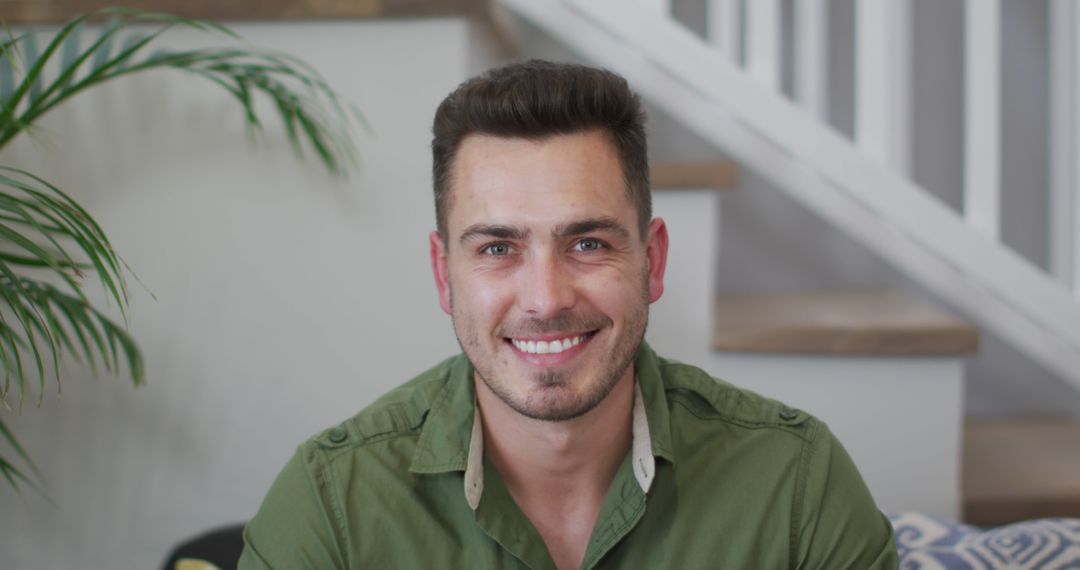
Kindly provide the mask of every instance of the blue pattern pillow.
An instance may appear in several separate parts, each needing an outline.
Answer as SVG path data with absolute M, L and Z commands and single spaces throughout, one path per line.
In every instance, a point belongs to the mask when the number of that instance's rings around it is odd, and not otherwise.
M 1022 570 L 1080 570 L 1080 519 L 1044 519 L 1023 522 L 983 531 L 975 527 L 945 521 L 917 513 L 907 513 L 890 517 L 894 528 L 902 570 L 995 570 L 999 569 Z

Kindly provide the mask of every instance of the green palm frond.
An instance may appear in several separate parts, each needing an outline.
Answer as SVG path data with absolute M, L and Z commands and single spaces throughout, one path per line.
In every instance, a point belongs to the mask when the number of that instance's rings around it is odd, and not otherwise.
M 78 360 L 84 360 L 96 372 L 100 363 L 106 371 L 119 373 L 124 364 L 135 385 L 141 384 L 145 377 L 143 358 L 137 345 L 125 328 L 94 307 L 84 296 L 70 294 L 49 283 L 16 276 L 10 263 L 0 262 L 0 300 L 4 305 L 0 313 L 0 366 L 3 370 L 0 398 L 5 407 L 10 407 L 9 396 L 15 395 L 19 408 L 32 389 L 30 383 L 36 383 L 39 406 L 46 390 L 46 372 L 45 355 L 49 355 L 59 388 L 60 358 L 66 351 Z M 30 481 L 13 463 L 0 456 L 0 472 L 13 484 Z M 37 470 L 14 436 L 0 420 L 0 432 L 22 459 L 36 474 Z M 26 352 L 30 353 L 31 359 L 23 357 Z
M 233 32 L 218 24 L 123 8 L 113 8 L 99 12 L 111 18 L 91 34 L 85 17 L 75 18 L 47 37 L 32 32 L 0 39 L 0 148 L 33 127 L 44 114 L 83 91 L 113 79 L 155 69 L 173 69 L 211 81 L 229 93 L 243 109 L 243 120 L 252 134 L 261 130 L 264 123 L 256 99 L 267 97 L 298 157 L 308 148 L 332 175 L 346 175 L 357 155 L 352 136 L 354 126 L 364 124 L 362 115 L 340 99 L 314 67 L 287 54 L 264 50 L 242 43 Z M 126 267 L 93 217 L 60 189 L 32 173 L 0 165 L 0 405 L 20 409 L 28 396 L 36 391 L 39 406 L 46 391 L 46 379 L 52 369 L 59 389 L 61 356 L 66 352 L 97 370 L 99 365 L 115 374 L 126 368 L 136 386 L 145 380 L 142 354 L 125 327 L 98 310 L 83 291 L 85 275 L 95 273 L 109 300 L 115 302 L 126 324 L 128 295 L 125 280 Z M 0 421 L 0 437 L 31 473 L 0 453 L 0 473 L 14 488 L 41 478 L 30 457 L 6 424 Z M 180 50 L 159 50 L 156 41 L 167 31 L 177 27 L 198 30 L 226 46 Z
M 8 405 L 13 381 L 20 408 L 28 392 L 26 381 L 32 373 L 37 377 L 39 403 L 44 392 L 45 374 L 40 346 L 51 356 L 53 368 L 59 381 L 59 357 L 65 345 L 77 355 L 56 311 L 63 315 L 83 348 L 82 353 L 93 367 L 95 360 L 86 338 L 93 339 L 99 352 L 104 353 L 106 369 L 116 369 L 115 361 L 107 358 L 111 353 L 102 339 L 110 339 L 117 327 L 106 320 L 98 327 L 90 324 L 105 317 L 94 309 L 82 289 L 81 282 L 87 271 L 93 271 L 126 318 L 127 294 L 121 262 L 101 228 L 81 206 L 58 188 L 31 173 L 0 165 L 0 323 L 0 362 L 4 375 L 0 390 L 0 400 Z M 71 293 L 63 293 L 53 285 L 24 277 L 25 268 L 45 269 Z M 128 365 L 136 384 L 142 381 L 142 364 L 136 348 Z M 36 369 L 29 373 L 22 362 L 22 351 L 30 352 Z M 119 329 L 127 342 L 126 333 Z
M 8 482 L 13 487 L 17 489 L 20 482 L 31 486 L 37 488 L 33 480 L 26 475 L 19 469 L 0 455 L 0 473 Z M 41 478 L 40 472 L 24 449 L 4 422 L 0 419 L 0 433 L 5 441 L 14 448 L 17 454 L 30 468 L 37 479 Z
M 0 70 L 0 84 L 5 73 L 16 76 L 9 94 L 0 92 L 0 148 L 47 112 L 72 96 L 88 88 L 115 78 L 153 69 L 176 69 L 208 79 L 232 94 L 245 110 L 244 118 L 250 128 L 257 130 L 263 126 L 254 106 L 254 95 L 266 96 L 271 100 L 291 142 L 298 151 L 305 141 L 332 173 L 343 174 L 356 155 L 350 128 L 364 119 L 355 109 L 343 103 L 316 70 L 298 59 L 283 53 L 259 49 L 237 41 L 235 34 L 220 25 L 163 14 L 120 9 L 107 10 L 113 17 L 84 48 L 81 38 L 87 25 L 85 17 L 73 19 L 56 32 L 44 47 L 39 47 L 37 34 L 27 34 L 1 45 L 0 67 L 7 66 L 7 71 Z M 175 51 L 151 49 L 162 34 L 175 27 L 192 28 L 233 43 L 228 46 Z M 128 33 L 133 25 L 139 25 L 140 33 Z M 50 62 L 55 64 L 56 70 L 50 73 Z M 151 29 L 146 32 L 140 30 L 149 25 Z

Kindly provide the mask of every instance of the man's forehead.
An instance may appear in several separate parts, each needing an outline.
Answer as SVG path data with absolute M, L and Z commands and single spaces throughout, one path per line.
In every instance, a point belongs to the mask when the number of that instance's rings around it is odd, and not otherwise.
M 633 206 L 626 191 L 625 180 L 617 154 L 606 136 L 598 130 L 536 139 L 473 135 L 464 141 L 456 158 L 449 191 L 448 211 L 450 224 L 457 233 L 474 224 L 532 226 L 548 231 L 556 226 L 582 220 L 600 218 L 620 219 L 632 213 Z

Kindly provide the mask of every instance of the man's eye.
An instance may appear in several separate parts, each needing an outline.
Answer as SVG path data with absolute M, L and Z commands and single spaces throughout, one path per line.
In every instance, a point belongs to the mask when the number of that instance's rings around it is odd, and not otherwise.
M 483 248 L 482 253 L 495 256 L 507 256 L 511 251 L 509 244 L 503 243 L 496 243 L 488 245 Z
M 575 247 L 577 250 L 586 252 L 599 250 L 603 248 L 603 244 L 599 240 L 591 238 L 586 238 L 578 241 Z

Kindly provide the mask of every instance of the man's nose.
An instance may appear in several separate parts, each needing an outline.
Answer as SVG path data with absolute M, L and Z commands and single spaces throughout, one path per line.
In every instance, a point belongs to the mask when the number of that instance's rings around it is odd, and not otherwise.
M 557 255 L 545 254 L 534 256 L 530 260 L 519 284 L 519 302 L 523 309 L 535 318 L 549 318 L 573 307 L 576 299 L 575 287 L 572 276 Z

